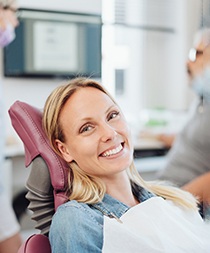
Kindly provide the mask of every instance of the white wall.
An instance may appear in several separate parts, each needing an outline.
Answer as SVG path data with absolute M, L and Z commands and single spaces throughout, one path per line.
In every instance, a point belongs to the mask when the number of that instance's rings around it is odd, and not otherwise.
M 115 63 L 117 57 L 119 63 L 123 58 L 123 54 L 119 55 L 116 54 L 118 48 L 126 47 L 125 56 L 129 51 L 128 64 L 123 67 L 125 71 L 125 81 L 126 79 L 124 94 L 117 96 L 118 100 L 125 111 L 132 113 L 135 117 L 140 114 L 142 108 L 155 108 L 160 107 L 175 110 L 184 110 L 188 108 L 192 98 L 192 93 L 188 86 L 188 79 L 186 69 L 186 64 L 188 52 L 192 44 L 193 34 L 199 28 L 200 17 L 202 13 L 201 6 L 202 1 L 194 0 L 149 0 L 145 1 L 133 0 L 126 0 L 122 2 L 120 10 L 120 17 L 123 16 L 125 23 L 129 26 L 115 26 L 115 30 L 111 30 L 111 24 L 114 19 L 114 1 L 109 1 L 109 7 L 112 14 L 109 18 L 107 13 L 104 14 L 107 32 L 109 39 L 104 46 L 104 58 L 106 61 L 107 69 L 104 80 L 108 83 L 115 83 L 114 76 L 114 72 L 118 67 Z M 173 29 L 175 32 L 167 32 L 152 28 L 157 27 Z M 151 31 L 145 27 L 152 27 Z M 106 5 L 106 0 L 102 3 Z
M 201 2 L 196 0 L 175 0 L 174 8 L 172 7 L 169 13 L 172 27 L 174 28 L 175 32 L 171 34 L 160 34 L 148 32 L 148 38 L 150 35 L 150 40 L 147 40 L 148 44 L 144 53 L 144 59 L 146 59 L 144 71 L 144 85 L 143 89 L 144 99 L 144 104 L 151 108 L 160 107 L 175 110 L 183 110 L 189 108 L 191 91 L 188 85 L 188 77 L 186 69 L 186 62 L 188 58 L 188 52 L 192 45 L 193 37 L 194 33 L 199 27 L 201 12 Z
M 3 86 L 3 90 L 5 106 L 4 110 L 5 110 L 6 125 L 7 135 L 11 142 L 11 135 L 15 140 L 19 140 L 19 139 L 11 126 L 9 117 L 7 112 L 10 106 L 17 100 L 25 101 L 40 108 L 42 108 L 47 97 L 54 88 L 64 80 L 47 79 L 17 78 L 5 78 L 3 75 L 3 53 L 1 49 L 0 54 L 0 82 Z M 101 14 L 101 0 L 18 0 L 18 6 L 20 7 L 32 9 L 43 9 L 75 12 L 84 13 L 88 13 Z
M 131 112 L 136 116 L 141 109 L 145 107 L 155 107 L 160 106 L 171 109 L 186 109 L 190 103 L 191 97 L 191 93 L 187 86 L 187 76 L 185 70 L 185 63 L 188 51 L 191 45 L 193 34 L 198 27 L 199 22 L 198 18 L 201 11 L 200 6 L 201 1 L 195 0 L 174 0 L 175 8 L 171 10 L 167 26 L 174 21 L 175 34 L 166 34 L 154 32 L 139 31 L 130 29 L 118 29 L 117 33 L 111 26 L 107 26 L 104 35 L 105 50 L 109 50 L 103 53 L 103 62 L 102 81 L 113 94 L 114 92 L 114 69 L 120 65 L 126 69 L 126 76 L 125 91 L 123 95 L 117 97 L 118 101 L 126 113 Z M 61 80 L 7 78 L 3 77 L 3 63 L 2 60 L 0 62 L 0 82 L 3 86 L 4 90 L 5 106 L 5 112 L 7 128 L 7 135 L 15 135 L 10 123 L 10 120 L 7 114 L 7 110 L 14 101 L 19 100 L 25 101 L 42 108 L 45 100 L 51 90 L 61 82 Z M 27 8 L 82 12 L 101 13 L 101 0 L 18 0 L 18 6 Z M 155 16 L 145 12 L 145 9 L 141 12 L 139 0 L 126 0 L 126 12 L 127 21 L 131 24 L 142 24 L 145 22 L 156 22 L 157 17 L 161 17 L 163 23 L 164 19 L 157 11 Z M 103 0 L 103 4 L 107 6 L 107 11 L 103 14 L 114 14 L 114 0 Z M 165 0 L 158 0 L 158 3 L 163 3 Z M 148 0 L 148 2 L 156 2 L 157 0 Z M 0 52 L 0 59 L 2 58 L 2 52 Z M 124 54 L 122 50 L 124 46 Z

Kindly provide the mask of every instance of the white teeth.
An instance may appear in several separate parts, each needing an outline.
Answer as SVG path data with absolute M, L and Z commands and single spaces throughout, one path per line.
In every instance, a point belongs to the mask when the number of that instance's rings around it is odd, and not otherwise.
M 106 157 L 109 156 L 114 155 L 120 152 L 122 149 L 123 148 L 121 144 L 116 148 L 111 150 L 109 150 L 107 151 L 102 154 L 102 157 Z

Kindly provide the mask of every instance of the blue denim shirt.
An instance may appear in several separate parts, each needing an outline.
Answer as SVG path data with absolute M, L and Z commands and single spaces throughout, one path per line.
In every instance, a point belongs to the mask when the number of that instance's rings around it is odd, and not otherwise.
M 70 201 L 60 206 L 57 210 L 53 217 L 49 235 L 52 253 L 97 253 L 102 252 L 103 242 L 103 229 L 104 215 L 108 216 L 111 218 L 120 218 L 130 207 L 117 200 L 106 194 L 102 202 L 93 205 L 89 205 L 84 203 L 79 203 L 76 201 Z M 136 186 L 133 189 L 133 193 L 141 203 L 154 195 L 144 189 Z

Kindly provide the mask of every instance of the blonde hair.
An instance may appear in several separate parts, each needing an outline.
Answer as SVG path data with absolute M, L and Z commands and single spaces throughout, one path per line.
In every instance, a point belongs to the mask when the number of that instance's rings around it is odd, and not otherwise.
M 75 78 L 67 83 L 56 88 L 48 98 L 45 104 L 43 115 L 43 126 L 54 150 L 61 156 L 60 152 L 55 142 L 58 138 L 60 141 L 65 143 L 65 135 L 64 135 L 60 120 L 60 113 L 66 102 L 78 89 L 89 87 L 93 87 L 100 90 L 109 96 L 116 105 L 116 103 L 109 93 L 96 81 L 86 78 Z M 102 200 L 106 191 L 106 187 L 100 178 L 94 177 L 83 172 L 75 162 L 70 162 L 69 166 L 72 173 L 69 173 L 69 195 L 69 199 L 90 204 L 96 203 Z M 147 182 L 142 179 L 135 167 L 133 162 L 130 167 L 126 170 L 130 181 L 146 189 L 151 192 L 168 200 L 171 200 L 184 207 L 195 209 L 197 208 L 197 201 L 191 194 L 172 186 L 160 184 L 159 182 Z M 73 180 L 70 176 L 70 174 L 73 175 Z

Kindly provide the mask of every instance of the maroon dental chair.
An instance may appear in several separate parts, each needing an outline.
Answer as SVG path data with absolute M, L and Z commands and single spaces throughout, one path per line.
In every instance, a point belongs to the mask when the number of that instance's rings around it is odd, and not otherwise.
M 29 237 L 23 244 L 17 253 L 49 253 L 51 252 L 48 235 L 52 217 L 59 205 L 67 201 L 66 191 L 67 193 L 67 176 L 69 168 L 65 161 L 56 154 L 51 147 L 42 127 L 42 111 L 24 102 L 17 101 L 9 108 L 9 114 L 11 119 L 12 125 L 22 141 L 24 145 L 25 153 L 25 164 L 26 168 L 30 166 L 30 172 L 29 177 L 26 183 L 27 192 L 26 197 L 29 201 L 28 209 L 33 210 L 32 219 L 36 221 L 36 228 L 40 230 L 40 234 L 35 234 Z

